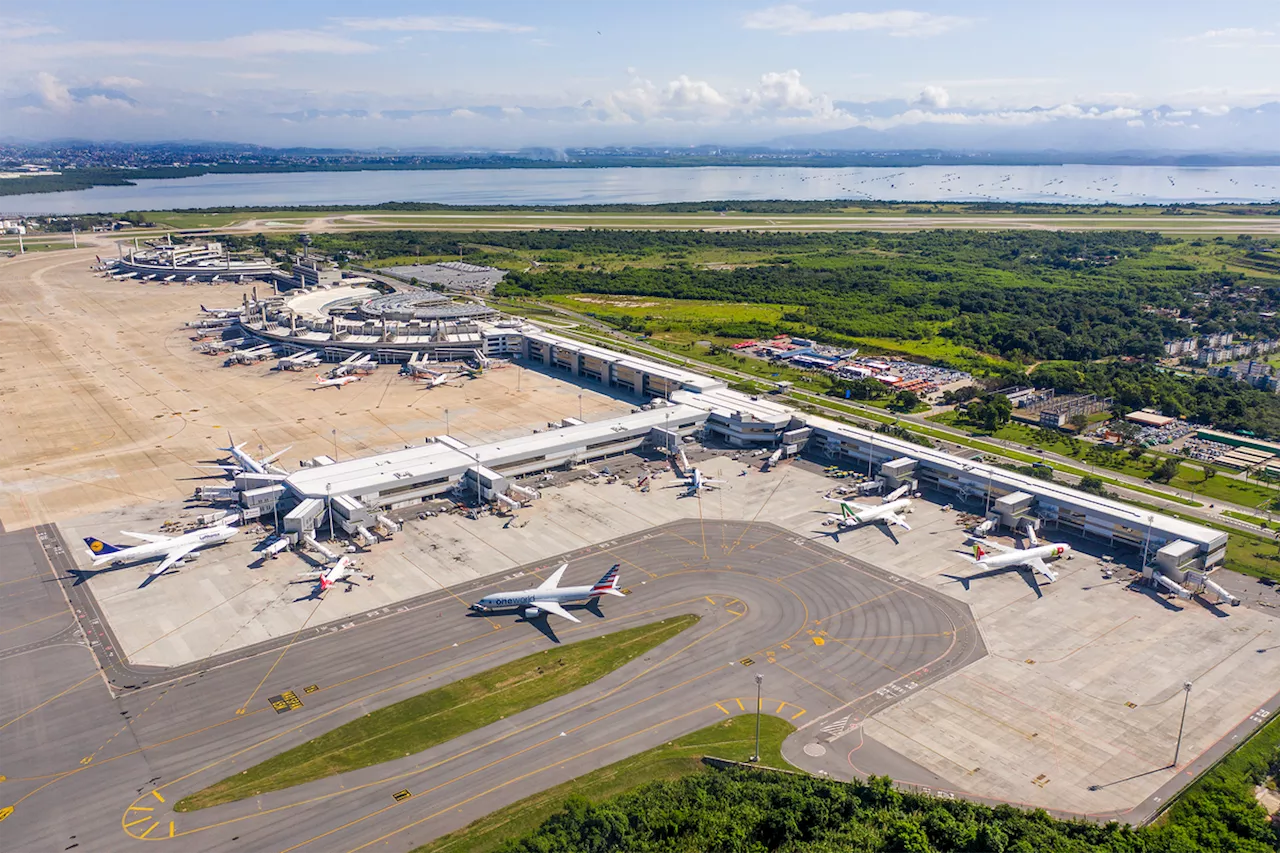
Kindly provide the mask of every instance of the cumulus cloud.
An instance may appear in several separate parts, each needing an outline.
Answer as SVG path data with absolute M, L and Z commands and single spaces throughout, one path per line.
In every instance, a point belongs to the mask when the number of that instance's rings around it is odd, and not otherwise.
M 830 118 L 839 113 L 827 95 L 814 93 L 802 83 L 800 71 L 792 69 L 786 71 L 763 73 L 756 88 L 721 91 L 708 82 L 681 75 L 662 87 L 646 79 L 634 77 L 627 88 L 614 91 L 598 101 L 588 102 L 591 107 L 599 108 L 609 120 L 628 122 L 659 120 L 705 121 L 756 118 Z
M 496 32 L 519 33 L 532 31 L 534 27 L 482 18 L 466 16 L 397 16 L 395 17 L 371 17 L 339 18 L 335 19 L 341 26 L 358 31 L 474 32 L 479 33 L 492 33 Z
M 54 76 L 46 72 L 39 72 L 35 79 L 35 90 L 44 108 L 56 112 L 66 112 L 71 109 L 75 101 L 68 88 Z
M 927 85 L 921 91 L 913 101 L 913 103 L 928 107 L 939 109 L 943 109 L 947 108 L 950 102 L 950 96 L 947 90 L 939 86 Z
M 968 23 L 966 18 L 909 10 L 896 10 L 880 12 L 849 12 L 826 15 L 815 15 L 808 10 L 795 5 L 786 4 L 751 12 L 744 20 L 744 26 L 749 29 L 776 31 L 786 35 L 821 32 L 886 31 L 892 36 L 905 37 L 934 36 Z

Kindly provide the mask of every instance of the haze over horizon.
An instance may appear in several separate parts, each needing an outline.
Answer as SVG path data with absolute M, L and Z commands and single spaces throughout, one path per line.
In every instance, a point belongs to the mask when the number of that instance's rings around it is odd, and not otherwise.
M 873 4 L 855 2 L 602 4 L 485 2 L 340 4 L 287 1 L 267 4 L 230 3 L 213 16 L 201 7 L 133 5 L 136 14 L 121 15 L 100 5 L 68 1 L 30 9 L 0 28 L 6 63 L 0 75 L 0 136 L 32 140 L 67 138 L 134 141 L 193 139 L 279 146 L 520 148 L 526 146 L 764 144 L 829 147 L 1221 151 L 1278 151 L 1280 83 L 1274 80 L 1274 55 L 1280 44 L 1280 7 L 1256 1 L 1225 5 L 1086 2 L 1055 6 L 993 2 Z

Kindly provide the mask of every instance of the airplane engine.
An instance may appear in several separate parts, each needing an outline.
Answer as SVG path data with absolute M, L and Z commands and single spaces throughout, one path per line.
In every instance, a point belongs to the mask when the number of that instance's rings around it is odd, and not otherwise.
M 523 617 L 526 619 L 533 619 L 541 615 L 541 611 L 535 607 L 527 607 L 523 609 Z

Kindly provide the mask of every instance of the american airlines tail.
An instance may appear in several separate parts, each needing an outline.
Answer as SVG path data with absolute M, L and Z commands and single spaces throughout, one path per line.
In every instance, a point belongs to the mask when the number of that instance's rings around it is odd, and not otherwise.
M 618 587 L 619 580 L 618 576 L 619 564 L 615 564 L 590 590 L 591 596 L 597 596 L 603 594 L 615 595 L 620 597 L 624 595 Z
M 114 546 L 92 537 L 87 537 L 83 540 L 88 547 L 92 555 L 96 557 L 105 554 L 116 553 L 124 549 Z

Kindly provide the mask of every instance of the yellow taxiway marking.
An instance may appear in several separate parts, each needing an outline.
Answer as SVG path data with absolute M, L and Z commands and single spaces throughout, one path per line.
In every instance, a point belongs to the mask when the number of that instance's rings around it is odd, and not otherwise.
M 719 703 L 715 703 L 716 707 L 720 709 L 725 715 L 730 715 L 730 712 L 726 709 Z
M 161 824 L 157 821 L 149 827 L 139 836 L 140 839 L 144 839 Z
M 715 601 L 709 596 L 704 596 L 705 600 L 709 602 L 710 604 L 715 605 Z
M 780 713 L 787 703 L 784 701 L 780 701 L 780 702 L 774 713 Z
M 794 720 L 806 713 L 806 709 L 800 709 L 798 712 L 790 717 L 791 720 Z
M 154 819 L 149 815 L 143 817 L 131 822 L 124 825 L 126 828 L 144 822 Z
M 738 705 L 740 710 L 746 710 L 745 707 L 742 702 L 741 699 L 735 699 Z
M 0 822 L 4 821 L 7 818 L 14 812 L 14 807 L 8 806 L 9 807 L 0 808 Z
M 156 790 L 152 790 L 151 793 L 160 803 L 165 803 L 164 797 Z
M 169 825 L 169 838 L 173 838 L 175 834 L 175 822 L 170 820 Z
M 152 807 L 144 807 L 132 805 L 125 811 L 137 811 L 150 812 L 154 810 Z
M 815 646 L 823 646 L 825 643 L 825 639 L 815 635 L 812 639 Z

